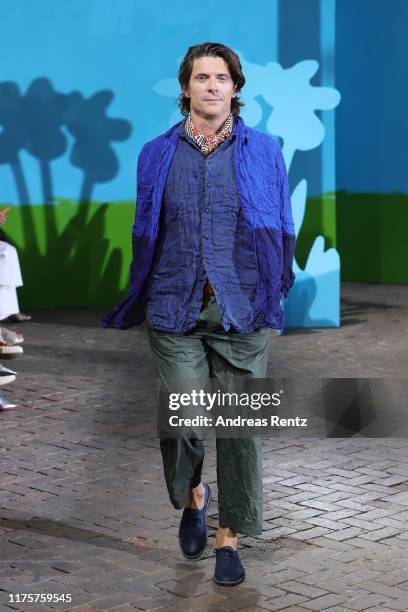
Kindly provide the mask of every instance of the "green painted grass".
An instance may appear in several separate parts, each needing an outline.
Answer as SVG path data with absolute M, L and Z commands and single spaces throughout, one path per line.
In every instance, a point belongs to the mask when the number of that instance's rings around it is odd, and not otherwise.
M 46 308 L 110 306 L 122 297 L 127 287 L 131 252 L 131 229 L 134 216 L 135 204 L 129 201 L 111 203 L 95 202 L 79 204 L 75 201 L 58 198 L 58 203 L 54 205 L 16 206 L 10 211 L 5 229 L 18 248 L 23 275 L 24 286 L 19 291 L 19 298 L 24 308 Z
M 297 240 L 296 259 L 300 267 L 304 268 L 309 253 L 316 236 L 320 234 L 325 237 L 325 248 L 335 247 L 339 251 L 341 264 L 341 279 L 345 281 L 397 284 L 408 284 L 408 195 L 400 193 L 349 193 L 345 191 L 338 192 L 308 199 L 304 221 Z
M 12 206 L 5 229 L 18 248 L 25 286 L 18 290 L 22 308 L 110 307 L 122 299 L 127 288 L 131 253 L 131 232 L 135 207 L 132 201 L 79 203 L 74 200 L 55 198 L 55 205 Z M 356 194 L 341 191 L 308 199 L 305 217 L 297 242 L 296 257 L 299 266 L 304 267 L 311 247 L 317 235 L 324 235 L 326 248 L 335 247 L 340 251 L 342 280 L 363 282 L 408 284 L 408 196 L 400 193 L 382 194 Z

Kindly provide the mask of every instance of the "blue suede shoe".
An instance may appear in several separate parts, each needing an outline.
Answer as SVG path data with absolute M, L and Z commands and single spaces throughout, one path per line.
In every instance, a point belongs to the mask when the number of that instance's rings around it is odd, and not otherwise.
M 216 557 L 216 564 L 213 579 L 217 584 L 222 585 L 230 586 L 239 584 L 245 580 L 245 571 L 240 561 L 237 550 L 236 550 L 230 546 L 223 546 L 225 547 L 215 549 Z
M 203 553 L 207 544 L 207 537 L 206 514 L 207 509 L 210 498 L 210 489 L 208 483 L 202 482 L 205 489 L 205 496 L 204 505 L 201 510 L 186 507 L 183 511 L 179 529 L 179 543 L 182 554 L 187 559 L 198 559 Z

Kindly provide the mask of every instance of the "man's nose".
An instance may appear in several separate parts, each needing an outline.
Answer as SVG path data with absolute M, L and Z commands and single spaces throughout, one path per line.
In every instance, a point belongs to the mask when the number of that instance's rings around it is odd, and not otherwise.
M 216 91 L 217 89 L 217 82 L 215 77 L 210 77 L 208 83 L 208 90 L 212 91 Z

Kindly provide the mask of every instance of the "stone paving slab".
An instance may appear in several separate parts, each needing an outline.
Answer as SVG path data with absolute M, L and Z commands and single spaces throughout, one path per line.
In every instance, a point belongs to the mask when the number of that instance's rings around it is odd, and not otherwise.
M 204 471 L 214 493 L 209 509 L 209 543 L 202 560 L 187 563 L 178 550 L 177 529 L 181 512 L 173 509 L 166 495 L 158 442 L 155 431 L 155 376 L 144 324 L 126 332 L 99 329 L 96 325 L 101 312 L 89 311 L 34 312 L 34 322 L 14 327 L 25 333 L 25 355 L 12 363 L 18 374 L 16 382 L 3 390 L 18 402 L 18 410 L 1 413 L 0 474 L 0 610 L 71 610 L 92 612 L 102 610 L 282 610 L 289 611 L 408 610 L 408 440 L 380 438 L 309 439 L 297 437 L 264 439 L 264 532 L 258 537 L 240 537 L 240 554 L 248 575 L 244 584 L 228 589 L 213 583 L 215 529 L 218 523 L 214 437 L 209 436 Z M 341 329 L 288 330 L 287 335 L 274 337 L 269 366 L 270 376 L 361 377 L 407 378 L 408 287 L 344 284 Z M 10 597 L 25 593 L 72 595 L 71 603 L 10 603 Z

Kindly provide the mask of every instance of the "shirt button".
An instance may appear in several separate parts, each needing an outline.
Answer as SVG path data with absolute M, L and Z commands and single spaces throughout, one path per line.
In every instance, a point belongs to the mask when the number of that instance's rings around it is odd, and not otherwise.
M 210 208 L 208 206 L 206 209 L 205 207 L 205 212 L 210 212 Z
M 207 187 L 210 188 L 211 186 L 211 184 L 209 183 L 207 183 Z

